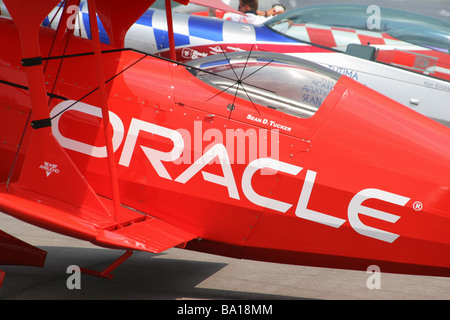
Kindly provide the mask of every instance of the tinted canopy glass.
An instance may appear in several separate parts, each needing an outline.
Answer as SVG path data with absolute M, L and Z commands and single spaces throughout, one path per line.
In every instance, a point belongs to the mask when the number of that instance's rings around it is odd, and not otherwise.
M 296 33 L 291 30 L 290 26 L 298 24 L 309 24 L 357 29 L 372 32 L 386 33 L 395 38 L 413 44 L 422 46 L 447 53 L 450 53 L 450 23 L 429 17 L 403 11 L 385 8 L 380 8 L 379 24 L 373 24 L 373 11 L 369 10 L 369 6 L 347 5 L 328 5 L 324 6 L 317 6 L 290 11 L 276 17 L 266 22 L 266 26 L 277 31 L 300 40 L 305 41 L 301 33 Z
M 225 93 L 230 95 L 230 105 L 233 106 L 236 96 L 250 101 L 254 104 L 262 105 L 292 115 L 302 118 L 312 117 L 328 95 L 339 78 L 340 74 L 308 61 L 280 54 L 261 52 L 236 52 L 223 55 L 217 55 L 191 61 L 188 65 L 194 67 L 189 70 L 197 77 L 220 90 L 220 94 Z

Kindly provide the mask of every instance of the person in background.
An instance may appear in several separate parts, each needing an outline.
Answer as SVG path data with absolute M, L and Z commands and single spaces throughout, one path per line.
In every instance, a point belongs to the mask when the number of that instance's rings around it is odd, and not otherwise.
M 225 13 L 223 17 L 224 20 L 227 20 L 252 24 L 261 24 L 276 15 L 284 12 L 284 7 L 280 5 L 275 5 L 270 9 L 266 11 L 262 11 L 258 10 L 258 0 L 239 0 L 239 6 L 238 10 L 245 15 L 241 15 L 234 13 Z

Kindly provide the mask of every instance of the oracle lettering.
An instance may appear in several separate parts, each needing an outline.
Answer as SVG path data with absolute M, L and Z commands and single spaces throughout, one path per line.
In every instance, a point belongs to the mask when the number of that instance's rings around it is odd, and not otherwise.
M 184 148 L 184 144 L 182 136 L 179 132 L 163 127 L 133 118 L 131 122 L 125 142 L 121 157 L 120 156 L 119 164 L 127 167 L 130 165 L 131 158 L 134 151 L 138 136 L 141 130 L 143 131 L 165 137 L 173 141 L 174 146 L 172 150 L 167 152 L 164 152 L 143 146 L 140 146 L 146 156 L 160 177 L 168 179 L 172 179 L 162 163 L 163 162 L 172 162 L 180 157 Z
M 145 132 L 163 137 L 172 141 L 173 145 L 172 150 L 164 152 L 147 146 L 140 145 L 140 147 L 159 177 L 183 184 L 187 184 L 200 171 L 204 180 L 227 188 L 229 198 L 241 201 L 235 178 L 226 147 L 221 143 L 216 143 L 177 177 L 174 180 L 165 167 L 163 162 L 176 162 L 181 156 L 185 148 L 183 137 L 178 131 L 138 119 L 132 117 L 118 165 L 129 167 L 133 156 L 136 152 L 140 132 Z M 240 184 L 244 195 L 254 205 L 283 213 L 287 212 L 295 205 L 295 216 L 302 219 L 334 228 L 340 228 L 347 220 L 315 210 L 309 207 L 310 198 L 314 188 L 317 172 L 307 169 L 296 205 L 258 194 L 252 186 L 252 179 L 256 172 L 269 169 L 295 176 L 297 176 L 304 168 L 268 157 L 262 157 L 252 161 L 245 167 Z M 359 216 L 364 215 L 387 222 L 396 223 L 401 216 L 364 206 L 363 202 L 369 199 L 373 199 L 404 207 L 410 198 L 374 188 L 362 190 L 354 195 L 350 201 L 347 210 L 347 214 L 350 225 L 357 234 L 390 243 L 395 241 L 400 235 L 381 230 L 367 225 L 360 220 Z M 103 158 L 107 156 L 105 147 L 94 146 L 64 137 L 59 130 L 59 116 L 53 120 L 52 130 L 55 136 L 64 148 L 99 158 Z M 113 147 L 115 152 L 123 142 L 124 134 L 124 127 L 122 121 L 117 115 L 109 111 L 113 130 Z M 101 118 L 101 112 L 100 108 L 82 103 L 78 103 L 71 109 Z M 204 167 L 215 159 L 219 160 L 223 175 L 218 175 L 203 171 Z M 66 101 L 53 108 L 51 116 L 63 111 L 72 102 Z
M 364 225 L 359 218 L 359 214 L 365 215 L 392 223 L 394 223 L 401 217 L 392 214 L 371 208 L 362 205 L 362 202 L 369 199 L 376 199 L 395 204 L 403 207 L 410 199 L 405 197 L 377 189 L 366 189 L 357 193 L 350 202 L 348 208 L 348 214 L 349 222 L 354 230 L 360 234 L 387 242 L 391 243 L 397 239 L 399 235 L 391 233 L 378 229 Z
M 72 111 L 78 111 L 95 117 L 102 118 L 101 108 L 84 103 L 71 100 L 67 100 L 62 102 L 53 108 L 50 114 L 52 121 L 52 133 L 63 147 L 72 150 L 98 158 L 103 158 L 107 156 L 106 146 L 94 146 L 68 138 L 62 135 L 59 130 L 59 122 L 60 118 L 59 116 L 55 116 L 69 108 Z M 112 112 L 109 112 L 110 122 L 113 128 L 113 136 L 112 141 L 114 152 L 118 149 L 122 142 L 124 134 L 124 127 L 120 118 Z

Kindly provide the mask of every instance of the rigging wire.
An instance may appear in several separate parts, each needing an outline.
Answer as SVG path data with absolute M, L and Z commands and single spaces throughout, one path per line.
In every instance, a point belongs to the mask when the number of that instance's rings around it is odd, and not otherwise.
M 99 89 L 99 87 L 97 87 L 92 90 L 67 107 L 62 110 L 49 119 L 52 120 L 59 116 L 75 105 L 76 103 L 80 102 Z M 106 79 L 105 84 L 109 83 L 111 81 L 118 76 L 127 70 L 135 65 L 146 57 L 148 55 L 145 55 L 140 58 L 127 67 L 122 70 L 107 80 Z
M 253 44 L 246 58 L 246 60 L 239 77 L 237 73 L 225 51 L 222 47 L 220 47 L 224 56 L 234 75 L 235 79 L 223 76 L 216 73 L 211 73 L 212 75 L 219 76 L 223 77 L 229 80 L 235 82 L 212 96 L 205 101 L 206 102 L 231 89 L 236 86 L 236 89 L 234 93 L 233 104 L 227 106 L 229 112 L 229 120 L 232 113 L 235 108 L 235 104 L 238 93 L 241 87 L 242 89 L 254 108 L 259 115 L 260 113 L 255 103 L 246 89 L 245 90 L 244 84 L 276 94 L 276 93 L 271 90 L 264 88 L 259 87 L 254 85 L 243 82 L 270 64 L 274 61 L 273 59 L 268 62 L 256 70 L 252 72 L 244 77 L 245 70 L 247 69 L 250 58 L 253 51 Z

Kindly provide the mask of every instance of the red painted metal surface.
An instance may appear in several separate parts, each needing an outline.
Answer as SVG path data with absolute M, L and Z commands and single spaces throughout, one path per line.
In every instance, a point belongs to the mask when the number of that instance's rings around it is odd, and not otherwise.
M 0 245 L 2 254 L 0 257 L 0 265 L 16 265 L 39 266 L 43 266 L 47 255 L 46 251 L 40 249 L 26 243 L 9 234 L 0 230 Z
M 26 130 L 20 150 L 0 145 L 1 154 L 19 154 L 10 184 L 4 181 L 11 171 L 11 161 L 2 162 L 0 209 L 27 222 L 104 246 L 156 252 L 187 242 L 186 248 L 236 257 L 317 266 L 365 269 L 371 264 L 378 264 L 382 271 L 450 276 L 449 236 L 450 180 L 450 134 L 448 129 L 344 76 L 339 79 L 314 115 L 308 118 L 301 118 L 225 93 L 196 77 L 184 66 L 131 51 L 115 51 L 102 54 L 113 151 L 117 162 L 121 210 L 119 221 L 112 214 L 110 177 L 102 117 L 94 57 L 83 55 L 65 59 L 57 74 L 57 61 L 50 61 L 44 74 L 46 90 L 58 96 L 49 101 L 47 114 L 53 118 L 51 129 Z M 258 158 L 270 158 L 267 154 L 240 162 L 226 162 L 243 150 L 236 144 L 230 146 L 229 133 L 244 132 L 267 133 L 266 140 L 278 148 L 277 156 L 267 162 L 257 162 Z M 10 43 L 10 50 L 0 52 L 2 61 L 8 61 L 9 65 L 0 65 L 0 73 L 26 86 L 17 34 L 11 22 L 0 20 L 0 42 Z M 29 114 L 33 104 L 26 100 L 27 90 L 8 86 L 0 94 L 0 108 L 8 118 L 4 121 L 28 122 L 13 112 L 4 112 L 8 106 Z M 92 51 L 91 41 L 73 37 L 66 55 Z M 46 29 L 40 33 L 39 47 L 42 52 L 49 52 L 54 32 Z M 8 130 L 8 139 L 19 139 L 20 131 Z M 82 97 L 86 97 L 69 111 L 61 111 Z M 53 49 L 58 53 L 64 44 L 58 42 Z M 230 114 L 230 103 L 236 108 Z M 263 148 L 258 140 L 258 153 Z
M 27 266 L 42 267 L 46 261 L 47 252 L 18 239 L 15 237 L 0 230 L 0 265 L 18 265 Z M 3 271 L 0 270 L 0 288 L 1 288 L 6 275 Z

